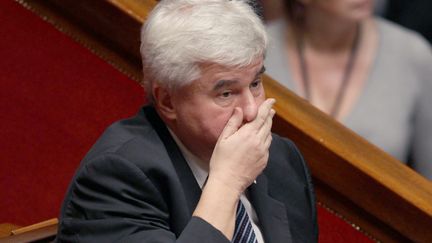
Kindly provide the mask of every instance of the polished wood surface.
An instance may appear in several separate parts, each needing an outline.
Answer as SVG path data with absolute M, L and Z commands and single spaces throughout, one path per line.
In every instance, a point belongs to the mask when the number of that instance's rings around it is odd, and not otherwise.
M 419 242 L 432 242 L 432 184 L 403 164 L 369 143 L 354 133 L 315 108 L 267 76 L 265 82 L 267 96 L 276 98 L 275 108 L 277 112 L 274 122 L 273 130 L 277 133 L 290 138 L 298 145 L 305 157 L 313 174 L 318 200 L 339 214 L 346 220 L 356 225 L 376 239 L 388 242 L 414 241 Z M 74 23 L 91 33 L 96 41 L 106 49 L 116 52 L 119 56 L 111 55 L 113 64 L 122 59 L 130 62 L 130 70 L 134 70 L 130 75 L 139 80 L 138 76 L 141 70 L 139 58 L 139 32 L 142 21 L 146 18 L 149 10 L 157 3 L 153 0 L 124 0 L 96 1 L 48 0 L 38 2 L 66 16 Z
M 8 236 L 4 237 L 0 237 L 0 243 L 13 242 L 31 242 L 52 237 L 56 235 L 58 226 L 58 219 L 54 218 L 36 224 L 24 227 L 18 228 L 13 229 Z
M 25 2 L 31 5 L 35 1 L 41 5 L 45 5 L 50 7 L 61 13 L 61 15 L 66 16 L 73 22 L 79 25 L 87 31 L 94 34 L 105 44 L 115 49 L 134 63 L 140 63 L 139 44 L 140 40 L 139 36 L 141 24 L 144 20 L 150 10 L 156 5 L 156 1 L 150 0 L 133 0 L 129 1 L 123 0 L 96 0 L 92 1 L 82 0 L 33 0 Z
M 0 224 L 0 238 L 4 237 L 9 236 L 12 234 L 12 230 L 19 228 L 19 226 L 9 223 L 4 223 Z
M 39 229 L 51 227 L 51 226 L 59 224 L 58 223 L 58 219 L 56 218 L 52 218 L 54 219 L 51 219 L 44 221 L 28 226 L 15 229 L 11 231 L 11 234 L 14 235 L 24 234 L 25 233 Z
M 158 1 L 152 0 L 137 0 L 133 1 L 127 0 L 107 0 L 110 2 L 114 5 L 115 5 L 120 9 L 126 10 L 126 13 L 133 17 L 137 20 L 142 23 L 145 19 L 148 13 L 156 6 L 157 2 Z

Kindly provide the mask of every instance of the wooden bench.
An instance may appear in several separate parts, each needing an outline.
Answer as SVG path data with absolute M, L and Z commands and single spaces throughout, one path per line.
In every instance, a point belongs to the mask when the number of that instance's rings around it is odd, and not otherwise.
M 20 242 L 24 242 L 45 241 L 43 242 L 53 241 L 57 232 L 58 222 L 57 217 L 52 219 L 48 220 L 28 226 L 24 227 L 20 227 L 12 224 L 0 224 L 0 243 L 12 242 L 16 243 Z

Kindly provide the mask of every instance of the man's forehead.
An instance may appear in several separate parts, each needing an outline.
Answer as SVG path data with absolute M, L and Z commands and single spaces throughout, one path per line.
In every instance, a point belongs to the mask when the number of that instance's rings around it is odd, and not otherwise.
M 199 65 L 201 72 L 202 75 L 207 74 L 221 75 L 228 74 L 234 74 L 241 73 L 249 71 L 251 72 L 260 73 L 264 68 L 262 59 L 254 62 L 249 65 L 241 67 L 230 67 L 215 63 L 206 63 Z

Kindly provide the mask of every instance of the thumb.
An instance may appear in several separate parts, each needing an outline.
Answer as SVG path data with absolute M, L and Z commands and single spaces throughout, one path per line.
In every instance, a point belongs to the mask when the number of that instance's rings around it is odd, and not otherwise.
M 226 138 L 230 136 L 236 132 L 239 128 L 241 125 L 243 121 L 243 113 L 241 108 L 237 107 L 236 107 L 231 117 L 228 121 L 223 130 L 220 136 L 221 139 Z

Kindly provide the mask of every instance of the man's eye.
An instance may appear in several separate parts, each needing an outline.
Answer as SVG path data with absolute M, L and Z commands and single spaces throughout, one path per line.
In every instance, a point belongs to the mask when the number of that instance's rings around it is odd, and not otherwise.
M 222 93 L 221 92 L 221 96 L 224 98 L 227 98 L 231 96 L 232 94 L 232 92 L 230 91 L 226 91 Z
M 261 84 L 261 80 L 257 80 L 252 83 L 250 85 L 251 88 L 255 88 L 259 86 Z

